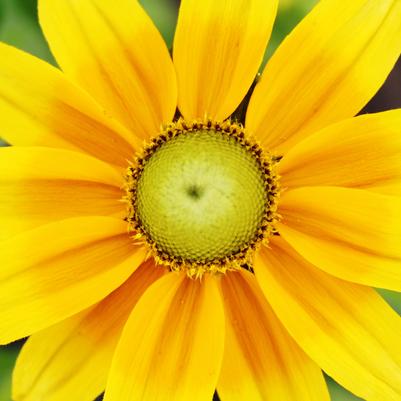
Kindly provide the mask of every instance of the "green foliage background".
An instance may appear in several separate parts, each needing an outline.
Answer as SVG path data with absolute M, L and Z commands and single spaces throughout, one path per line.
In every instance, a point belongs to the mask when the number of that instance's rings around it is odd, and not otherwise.
M 25 50 L 54 64 L 53 58 L 44 39 L 37 22 L 37 0 L 0 0 L 0 40 Z M 283 39 L 318 0 L 281 0 L 280 10 L 270 44 L 265 57 L 265 62 L 274 50 Z M 177 15 L 178 0 L 142 0 L 141 2 L 157 25 L 171 49 Z M 10 391 L 11 373 L 20 347 L 19 343 L 5 347 L 0 347 L 0 401 L 10 401 Z M 332 380 L 327 378 L 333 401 L 350 401 L 359 399 L 343 389 Z M 382 293 L 395 309 L 401 312 L 401 296 L 387 291 Z

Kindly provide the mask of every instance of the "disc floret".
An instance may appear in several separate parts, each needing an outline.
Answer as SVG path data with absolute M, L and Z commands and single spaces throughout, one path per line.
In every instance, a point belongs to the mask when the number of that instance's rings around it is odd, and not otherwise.
M 181 119 L 165 126 L 160 133 L 146 144 L 127 171 L 126 180 L 127 221 L 134 240 L 144 242 L 157 263 L 179 271 L 185 270 L 189 277 L 200 277 L 205 273 L 224 273 L 230 270 L 237 270 L 251 265 L 254 252 L 262 243 L 266 244 L 273 233 L 278 219 L 277 206 L 279 195 L 279 178 L 275 171 L 276 160 L 247 135 L 242 125 L 228 121 L 216 122 L 209 120 L 187 121 Z

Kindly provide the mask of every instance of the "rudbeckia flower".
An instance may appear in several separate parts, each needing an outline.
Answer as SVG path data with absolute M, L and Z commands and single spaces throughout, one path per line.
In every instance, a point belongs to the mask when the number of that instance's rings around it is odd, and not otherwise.
M 172 58 L 162 38 L 138 2 L 131 0 L 39 0 L 39 22 L 62 71 L 7 45 L 0 45 L 0 133 L 11 146 L 0 150 L 0 256 L 0 342 L 4 344 L 30 335 L 19 357 L 13 377 L 14 401 L 91 401 L 105 389 L 105 401 L 210 401 L 216 389 L 222 401 L 265 400 L 330 400 L 322 371 L 365 400 L 401 400 L 401 319 L 376 292 L 375 287 L 401 291 L 401 109 L 355 117 L 383 83 L 401 53 L 401 0 L 322 0 L 282 43 L 267 65 L 252 94 L 243 125 L 234 114 L 255 80 L 272 28 L 277 6 L 276 0 L 181 0 Z

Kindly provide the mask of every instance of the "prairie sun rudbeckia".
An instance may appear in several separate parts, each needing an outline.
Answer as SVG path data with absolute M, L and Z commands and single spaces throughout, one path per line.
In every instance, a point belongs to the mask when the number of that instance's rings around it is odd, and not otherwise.
M 0 134 L 12 146 L 0 149 L 0 258 L 0 343 L 4 344 L 31 335 L 20 354 L 13 377 L 14 401 L 90 401 L 105 390 L 105 401 L 174 400 L 210 401 L 216 389 L 222 401 L 265 400 L 330 400 L 322 370 L 352 392 L 368 401 L 401 400 L 401 319 L 371 287 L 401 290 L 401 110 L 355 117 L 383 83 L 401 53 L 401 0 L 322 0 L 284 41 L 267 65 L 250 99 L 244 124 L 236 120 L 236 111 L 255 80 L 272 29 L 277 7 L 276 0 L 182 0 L 171 59 L 164 41 L 139 3 L 133 0 L 39 0 L 39 22 L 62 71 L 7 45 L 0 45 Z

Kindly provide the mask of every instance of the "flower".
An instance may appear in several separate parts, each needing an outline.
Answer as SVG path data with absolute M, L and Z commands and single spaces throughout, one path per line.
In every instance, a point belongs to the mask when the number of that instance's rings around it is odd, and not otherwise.
M 13 380 L 15 401 L 90 401 L 106 388 L 105 401 L 168 400 L 211 400 L 216 387 L 221 400 L 329 400 L 322 369 L 353 393 L 368 400 L 401 400 L 400 318 L 370 286 L 401 291 L 400 247 L 401 223 L 401 110 L 354 117 L 380 87 L 401 53 L 401 0 L 322 0 L 288 37 L 268 63 L 250 99 L 244 128 L 231 116 L 252 85 L 262 59 L 276 13 L 277 0 L 182 1 L 171 60 L 164 42 L 139 4 L 132 0 L 39 0 L 39 12 L 42 29 L 63 72 L 9 46 L 0 45 L 0 94 L 1 136 L 14 146 L 0 149 L 1 204 L 0 343 L 7 343 L 31 334 L 18 359 Z M 175 118 L 177 103 L 182 119 Z

